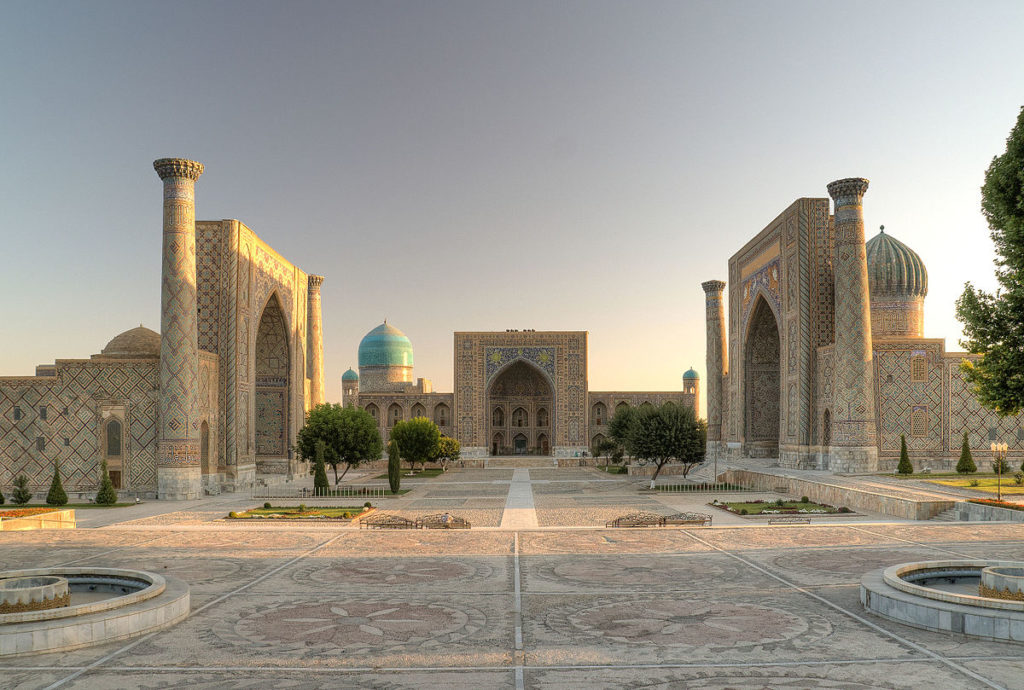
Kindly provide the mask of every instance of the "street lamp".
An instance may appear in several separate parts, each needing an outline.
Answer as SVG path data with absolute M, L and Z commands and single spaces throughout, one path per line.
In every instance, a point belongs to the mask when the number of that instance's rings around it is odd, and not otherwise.
M 996 467 L 997 479 L 997 501 L 1001 501 L 1001 470 L 1008 451 L 1008 444 L 1004 442 L 992 442 L 990 445 Z

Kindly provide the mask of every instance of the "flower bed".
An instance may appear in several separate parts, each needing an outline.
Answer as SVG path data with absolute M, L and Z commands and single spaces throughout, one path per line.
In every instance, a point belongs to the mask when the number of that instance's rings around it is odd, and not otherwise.
M 362 518 L 377 510 L 372 506 L 318 507 L 309 507 L 301 506 L 287 506 L 255 508 L 242 512 L 233 511 L 227 515 L 227 519 L 238 520 L 319 520 L 346 521 Z
M 996 500 L 994 499 L 968 499 L 967 502 L 977 504 L 1002 508 L 1019 511 L 1024 511 L 1024 505 L 1017 503 Z
M 37 507 L 35 508 L 24 508 L 5 510 L 0 511 L 0 519 L 6 519 L 32 516 L 63 509 L 60 507 Z
M 758 500 L 742 502 L 723 502 L 716 499 L 708 505 L 739 515 L 802 515 L 848 513 L 854 512 L 846 507 L 836 507 L 807 500 L 789 501 L 781 499 L 775 500 Z

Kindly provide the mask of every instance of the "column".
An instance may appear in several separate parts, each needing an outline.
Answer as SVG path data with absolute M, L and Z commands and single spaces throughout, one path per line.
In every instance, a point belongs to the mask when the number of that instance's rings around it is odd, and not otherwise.
M 878 462 L 869 295 L 862 200 L 869 183 L 864 178 L 847 178 L 830 183 L 827 189 L 834 202 L 835 253 L 834 258 L 834 291 L 835 315 L 833 408 L 831 412 L 832 426 L 832 445 L 830 449 L 830 466 L 833 471 L 856 472 L 877 470 Z
M 200 163 L 184 159 L 167 158 L 154 161 L 154 168 L 163 182 L 163 247 L 162 252 L 160 376 L 157 466 L 159 498 L 176 500 L 200 498 L 201 494 L 201 478 L 198 359 L 194 186 L 205 167 Z
M 320 289 L 324 280 L 324 276 L 314 275 L 308 275 L 308 324 L 307 335 L 309 344 L 308 369 L 311 383 L 310 392 L 310 405 L 315 406 L 325 402 L 325 384 L 323 362 L 323 347 L 321 297 Z
M 726 331 L 723 293 L 726 283 L 717 279 L 702 283 L 706 298 L 706 354 L 707 386 L 706 390 L 707 402 L 707 450 L 709 454 L 721 451 L 722 435 L 722 397 L 723 377 L 725 372 L 726 344 Z

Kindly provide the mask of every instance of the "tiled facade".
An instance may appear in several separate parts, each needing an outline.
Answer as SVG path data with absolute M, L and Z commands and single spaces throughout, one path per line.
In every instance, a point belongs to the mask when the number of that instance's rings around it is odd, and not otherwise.
M 922 266 L 902 295 L 892 282 L 877 300 L 869 285 L 860 201 L 867 182 L 854 177 L 852 192 L 844 187 L 834 190 L 843 216 L 838 220 L 829 214 L 829 199 L 798 199 L 729 260 L 727 353 L 710 345 L 721 339 L 722 311 L 718 281 L 705 282 L 708 327 L 708 416 L 720 405 L 722 445 L 717 445 L 710 425 L 708 450 L 734 456 L 777 458 L 782 467 L 859 471 L 894 468 L 898 458 L 901 434 L 905 434 L 911 456 L 920 466 L 954 467 L 965 431 L 980 467 L 986 467 L 990 440 L 1007 442 L 1012 466 L 1019 465 L 1024 451 L 1024 418 L 1000 418 L 979 406 L 959 370 L 959 363 L 970 355 L 945 352 L 944 340 L 923 339 L 923 296 L 928 280 Z M 872 276 L 897 274 L 872 266 Z M 721 380 L 720 394 L 710 381 Z M 880 333 L 871 334 L 877 322 Z
M 605 436 L 608 420 L 619 405 L 659 404 L 669 401 L 698 408 L 699 379 L 687 379 L 681 392 L 590 392 L 587 379 L 587 332 L 506 331 L 502 332 L 455 332 L 455 393 L 430 393 L 422 378 L 417 386 L 406 384 L 406 392 L 398 393 L 382 389 L 372 381 L 368 387 L 362 369 L 359 381 L 343 381 L 343 403 L 359 405 L 376 417 L 385 442 L 395 421 L 420 416 L 432 418 L 446 435 L 457 437 L 467 458 L 518 453 L 569 457 L 589 451 L 595 441 Z
M 284 474 L 294 471 L 297 463 L 290 450 L 312 399 L 312 379 L 321 369 L 307 355 L 322 356 L 322 344 L 312 348 L 307 333 L 323 331 L 310 326 L 309 276 L 282 257 L 238 220 L 192 221 L 184 189 L 176 179 L 165 207 L 164 287 L 162 303 L 164 332 L 155 349 L 128 355 L 97 355 L 87 360 L 59 360 L 53 365 L 40 366 L 35 377 L 0 377 L 0 486 L 8 487 L 13 477 L 24 472 L 35 490 L 44 490 L 51 480 L 54 460 L 59 458 L 66 489 L 88 491 L 97 488 L 101 458 L 108 457 L 112 472 L 120 464 L 120 489 L 142 495 L 160 494 L 175 498 L 252 486 L 257 473 Z M 112 419 L 121 424 L 121 458 L 108 455 L 106 432 Z M 169 289 L 168 272 L 188 284 L 191 270 L 194 297 L 182 296 L 180 286 Z M 195 239 L 191 262 L 186 244 L 191 221 Z M 171 159 L 172 172 L 191 162 Z M 185 304 L 194 304 L 194 314 L 179 315 Z M 160 446 L 161 433 L 171 444 Z M 171 479 L 161 485 L 160 472 Z M 194 336 L 195 350 L 186 345 Z M 172 448 L 161 457 L 159 448 Z M 46 407 L 46 420 L 38 411 Z

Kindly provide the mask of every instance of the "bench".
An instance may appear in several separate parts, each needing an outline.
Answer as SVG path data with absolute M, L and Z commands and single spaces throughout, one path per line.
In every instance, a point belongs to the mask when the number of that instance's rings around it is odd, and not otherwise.
M 417 527 L 423 529 L 470 529 L 471 525 L 469 521 L 461 517 L 448 514 L 436 514 L 418 518 L 416 522 Z
M 708 526 L 712 524 L 713 519 L 711 515 L 702 513 L 677 513 L 663 518 L 663 524 L 667 526 L 687 525 Z
M 378 513 L 360 521 L 360 529 L 418 529 L 418 522 L 399 516 Z
M 641 527 L 662 526 L 664 518 L 662 515 L 650 513 L 638 512 L 622 516 L 606 523 L 606 527 L 611 528 L 622 528 Z
M 808 517 L 801 517 L 788 516 L 784 517 L 773 517 L 768 520 L 769 524 L 810 524 L 812 520 Z

